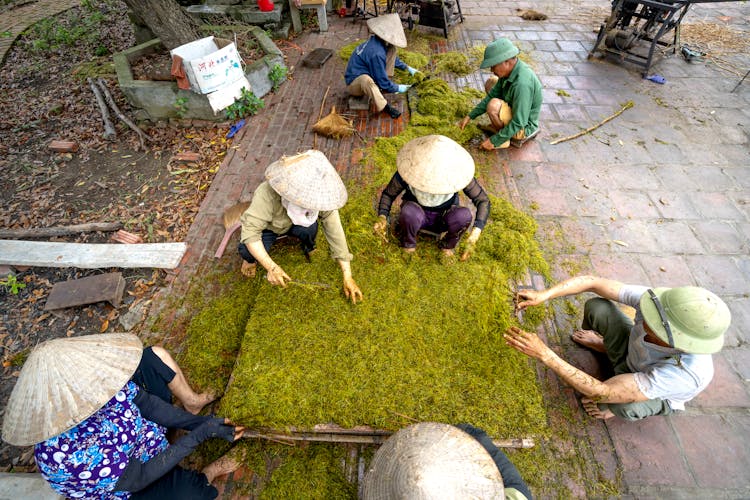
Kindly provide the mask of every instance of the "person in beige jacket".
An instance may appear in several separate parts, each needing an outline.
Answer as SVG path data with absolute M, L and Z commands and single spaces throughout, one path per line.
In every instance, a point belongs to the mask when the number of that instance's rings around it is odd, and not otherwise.
M 250 205 L 241 216 L 241 233 L 238 251 L 243 260 L 241 272 L 248 277 L 255 276 L 258 263 L 267 270 L 267 280 L 272 284 L 285 287 L 291 278 L 270 256 L 268 252 L 278 237 L 287 234 L 298 238 L 306 257 L 314 250 L 319 221 L 329 245 L 332 258 L 338 262 L 342 272 L 344 294 L 354 303 L 363 298 L 362 292 L 352 277 L 350 262 L 353 257 L 349 250 L 338 211 L 347 201 L 346 188 L 335 169 L 321 151 L 310 150 L 293 156 L 284 157 L 268 166 L 265 172 L 266 180 L 257 187 Z

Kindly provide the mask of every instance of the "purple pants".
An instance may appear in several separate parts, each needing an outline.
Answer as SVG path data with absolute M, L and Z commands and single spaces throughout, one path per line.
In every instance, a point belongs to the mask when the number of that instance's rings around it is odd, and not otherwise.
M 424 210 L 422 206 L 413 201 L 408 201 L 402 204 L 399 219 L 401 231 L 401 246 L 405 248 L 416 248 L 417 233 L 423 228 L 433 232 L 447 234 L 437 243 L 440 249 L 454 249 L 462 235 L 468 228 L 472 221 L 471 211 L 467 208 L 456 205 L 441 213 Z

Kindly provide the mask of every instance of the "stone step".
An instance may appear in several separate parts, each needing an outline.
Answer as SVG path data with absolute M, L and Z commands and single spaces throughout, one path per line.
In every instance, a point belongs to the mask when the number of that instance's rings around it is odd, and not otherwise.
M 65 498 L 53 491 L 49 485 L 39 473 L 0 473 L 0 500 L 15 500 L 24 499 L 47 500 L 62 500 Z

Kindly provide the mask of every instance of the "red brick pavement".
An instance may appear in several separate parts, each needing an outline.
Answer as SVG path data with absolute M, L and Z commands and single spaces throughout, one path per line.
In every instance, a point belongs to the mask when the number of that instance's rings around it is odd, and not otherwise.
M 363 141 L 376 137 L 396 135 L 402 131 L 409 115 L 404 96 L 388 96 L 389 101 L 404 113 L 395 121 L 385 114 L 374 115 L 364 111 L 350 111 L 343 76 L 345 64 L 336 53 L 339 48 L 367 36 L 366 26 L 362 22 L 333 18 L 330 22 L 333 28 L 327 33 L 307 33 L 296 39 L 288 52 L 287 66 L 292 69 L 289 80 L 276 92 L 265 97 L 265 107 L 255 116 L 248 120 L 246 125 L 235 137 L 186 238 L 189 248 L 178 270 L 176 286 L 184 284 L 201 264 L 212 258 L 224 234 L 221 218 L 224 209 L 241 200 L 249 200 L 258 184 L 262 181 L 265 167 L 280 157 L 313 148 L 323 151 L 344 179 L 356 178 L 357 172 L 353 168 L 362 156 Z M 334 104 L 339 113 L 352 120 L 360 135 L 339 139 L 325 138 L 312 132 L 312 127 L 319 117 L 328 114 Z M 333 49 L 335 53 L 321 68 L 312 68 L 302 65 L 302 58 L 317 47 Z M 233 245 L 230 241 L 224 259 L 234 258 Z

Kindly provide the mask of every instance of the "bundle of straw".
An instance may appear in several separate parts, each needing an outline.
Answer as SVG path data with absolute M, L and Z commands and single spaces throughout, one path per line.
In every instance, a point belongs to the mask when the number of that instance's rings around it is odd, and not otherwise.
M 352 123 L 340 115 L 336 111 L 336 107 L 332 106 L 331 112 L 326 116 L 313 125 L 313 131 L 319 134 L 337 139 L 350 136 L 354 133 L 354 128 Z

